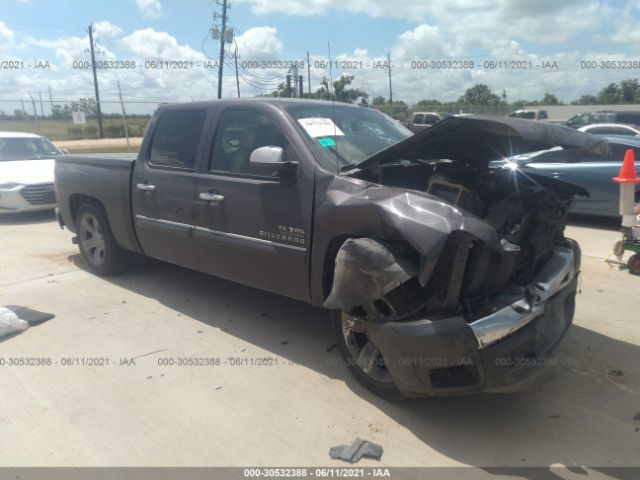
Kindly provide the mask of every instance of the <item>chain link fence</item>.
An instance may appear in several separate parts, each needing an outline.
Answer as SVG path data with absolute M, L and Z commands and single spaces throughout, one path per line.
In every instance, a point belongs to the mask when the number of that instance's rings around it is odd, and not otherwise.
M 14 131 L 35 133 L 56 141 L 99 139 L 100 135 L 95 102 L 91 99 L 83 99 L 62 102 L 32 101 L 0 99 L 0 131 Z M 103 115 L 103 138 L 143 137 L 152 114 L 159 105 L 173 102 L 163 101 L 127 101 L 122 104 L 118 101 L 101 101 Z M 414 112 L 423 111 L 457 114 L 477 114 L 505 116 L 517 109 L 512 106 L 478 106 L 463 104 L 425 105 L 410 105 L 401 101 L 392 103 L 369 105 L 401 122 L 407 122 Z M 83 113 L 80 119 L 74 117 L 72 107 Z M 586 111 L 597 109 L 598 107 L 583 106 L 579 109 Z M 126 127 L 123 112 L 123 106 L 126 113 Z

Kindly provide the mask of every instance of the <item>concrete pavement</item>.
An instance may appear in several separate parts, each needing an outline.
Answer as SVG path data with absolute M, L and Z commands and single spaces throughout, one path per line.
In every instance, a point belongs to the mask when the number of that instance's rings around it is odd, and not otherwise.
M 0 390 L 1 466 L 162 466 L 345 465 L 329 459 L 328 452 L 332 445 L 350 443 L 357 436 L 377 442 L 385 448 L 381 463 L 364 459 L 357 466 L 444 466 L 637 465 L 640 454 L 640 422 L 633 419 L 640 411 L 640 328 L 638 324 L 638 295 L 640 279 L 602 261 L 618 234 L 610 228 L 582 224 L 568 228 L 568 235 L 580 240 L 584 250 L 582 282 L 575 323 L 562 344 L 554 379 L 527 393 L 427 399 L 394 404 L 380 400 L 358 386 L 341 363 L 325 313 L 304 304 L 152 260 L 139 259 L 125 273 L 105 280 L 86 272 L 68 231 L 61 231 L 49 213 L 0 218 L 0 305 L 17 304 L 54 313 L 57 318 L 0 342 Z M 51 359 L 51 366 L 6 366 L 8 358 Z M 196 359 L 211 366 L 179 366 L 175 363 Z

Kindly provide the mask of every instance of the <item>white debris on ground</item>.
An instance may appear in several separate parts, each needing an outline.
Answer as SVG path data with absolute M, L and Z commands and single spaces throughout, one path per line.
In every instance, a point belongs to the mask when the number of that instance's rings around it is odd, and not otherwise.
M 0 307 L 0 338 L 13 333 L 23 331 L 27 329 L 29 325 L 26 321 L 22 320 L 11 310 L 4 307 Z

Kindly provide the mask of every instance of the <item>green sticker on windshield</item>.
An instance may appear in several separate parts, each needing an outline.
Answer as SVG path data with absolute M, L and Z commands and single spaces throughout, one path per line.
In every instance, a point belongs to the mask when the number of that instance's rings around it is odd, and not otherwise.
M 319 137 L 318 142 L 322 147 L 328 148 L 326 147 L 336 146 L 336 145 L 335 141 L 331 138 L 320 138 Z

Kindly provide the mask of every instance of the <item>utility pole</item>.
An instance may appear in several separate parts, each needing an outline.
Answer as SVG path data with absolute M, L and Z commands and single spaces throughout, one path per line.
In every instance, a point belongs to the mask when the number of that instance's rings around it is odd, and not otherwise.
M 220 45 L 219 62 L 218 73 L 218 89 L 217 98 L 221 100 L 222 92 L 222 81 L 223 75 L 224 55 L 225 35 L 226 31 L 227 11 L 227 0 L 222 0 L 222 11 L 221 24 Z
M 26 113 L 24 104 L 24 100 L 20 99 L 22 108 L 23 116 L 26 116 Z
M 311 88 L 310 69 L 310 58 L 308 50 L 307 52 L 307 58 L 308 76 L 308 93 L 310 97 L 311 95 Z
M 127 144 L 127 148 L 129 151 L 130 147 L 130 144 L 128 128 L 126 112 L 124 103 L 123 101 L 121 89 L 119 80 L 118 79 L 117 83 L 119 95 L 123 117 L 124 123 L 124 127 Z
M 291 67 L 289 71 L 289 73 L 291 76 L 291 85 L 290 94 L 289 96 L 294 98 L 299 96 L 298 95 L 299 91 L 298 90 L 298 68 L 296 67 Z
M 388 65 L 389 85 L 389 93 L 391 109 L 393 110 L 393 105 L 392 88 L 391 69 L 391 64 L 390 53 L 388 53 Z
M 97 107 L 97 111 L 99 132 L 99 138 L 104 138 L 101 107 L 100 101 L 98 84 L 96 67 L 94 47 L 93 34 L 93 26 L 94 25 L 90 24 L 88 29 L 90 45 L 91 59 L 93 74 L 95 94 Z
M 292 96 L 291 79 L 291 75 L 289 74 L 287 74 L 286 79 L 286 96 L 289 98 L 293 97 Z
M 41 114 L 41 119 L 44 119 L 43 104 L 42 97 L 42 93 L 38 91 L 39 95 L 40 108 Z
M 237 90 L 237 95 L 239 99 L 240 97 L 239 76 L 238 71 L 238 51 L 237 42 L 235 45 L 235 51 L 234 55 L 235 65 L 236 80 Z
M 298 77 L 298 83 L 299 97 L 302 98 L 303 96 L 303 77 L 304 76 L 300 75 Z
M 53 111 L 54 113 L 53 106 L 52 94 L 51 89 L 49 85 L 48 90 L 50 102 L 51 114 L 53 118 Z

